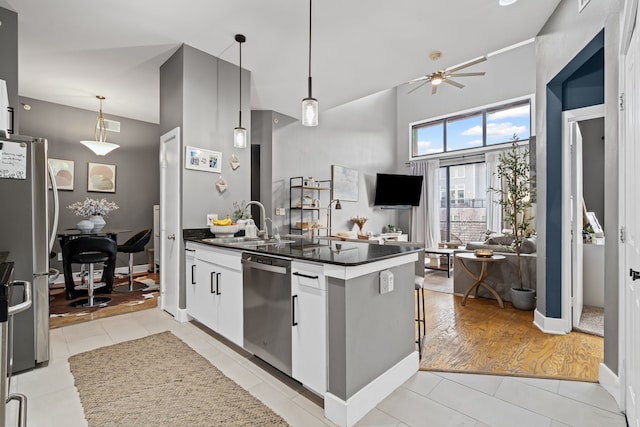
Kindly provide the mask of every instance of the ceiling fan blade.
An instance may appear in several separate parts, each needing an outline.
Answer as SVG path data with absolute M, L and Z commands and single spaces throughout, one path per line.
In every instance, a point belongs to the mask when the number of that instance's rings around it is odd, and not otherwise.
M 408 94 L 410 94 L 418 89 L 422 87 L 428 83 L 430 82 L 428 81 L 426 81 L 416 87 L 409 91 Z
M 467 73 L 457 73 L 449 74 L 450 77 L 459 77 L 478 76 L 483 76 L 487 73 L 483 72 L 469 72 Z
M 426 75 L 409 81 L 406 83 L 411 84 L 424 80 L 430 80 L 431 76 L 430 75 Z
M 449 73 L 455 72 L 455 71 L 475 65 L 481 62 L 483 62 L 487 60 L 487 56 L 480 56 L 482 57 L 477 58 L 466 63 L 461 64 L 457 66 L 452 67 L 446 70 Z
M 461 89 L 465 86 L 459 83 L 449 79 L 445 79 L 444 82 L 452 85 Z
M 437 91 L 438 85 L 433 85 L 432 88 L 432 95 L 435 95 Z

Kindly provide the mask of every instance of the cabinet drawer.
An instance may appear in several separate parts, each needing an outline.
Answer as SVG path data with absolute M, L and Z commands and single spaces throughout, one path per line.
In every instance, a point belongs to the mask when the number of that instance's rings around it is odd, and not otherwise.
M 292 283 L 299 285 L 322 290 L 326 290 L 326 283 L 323 266 L 319 264 L 315 264 L 298 262 L 292 262 Z
M 242 270 L 241 263 L 241 256 L 240 252 L 229 250 L 222 250 L 214 247 L 198 246 L 196 250 L 195 258 L 200 260 L 224 266 L 232 270 L 240 271 Z

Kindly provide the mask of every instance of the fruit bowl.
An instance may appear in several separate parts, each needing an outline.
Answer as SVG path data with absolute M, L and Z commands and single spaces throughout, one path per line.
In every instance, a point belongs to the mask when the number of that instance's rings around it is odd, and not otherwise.
M 239 231 L 239 226 L 237 225 L 222 226 L 210 225 L 210 231 L 217 236 L 227 236 L 232 235 Z

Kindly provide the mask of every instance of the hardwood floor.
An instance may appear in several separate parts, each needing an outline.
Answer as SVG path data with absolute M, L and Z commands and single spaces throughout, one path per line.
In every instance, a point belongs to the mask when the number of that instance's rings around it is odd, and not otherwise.
M 500 309 L 495 300 L 483 299 L 468 299 L 465 307 L 461 306 L 462 296 L 430 291 L 425 291 L 426 319 L 426 333 L 420 369 L 427 371 L 461 372 L 575 380 L 597 382 L 599 365 L 603 361 L 604 341 L 602 337 L 576 332 L 565 335 L 552 335 L 541 332 L 533 323 L 533 311 L 522 311 L 515 309 L 506 301 L 504 309 Z
M 159 291 L 135 291 L 130 293 L 116 292 L 105 294 L 96 293 L 96 296 L 107 296 L 112 300 L 104 306 L 88 308 L 74 308 L 69 305 L 73 300 L 67 300 L 64 289 L 64 284 L 59 284 L 51 289 L 50 294 L 54 299 L 50 301 L 50 329 L 68 325 L 140 310 L 156 307 Z M 152 279 L 154 283 L 159 284 L 159 274 L 155 273 L 134 274 L 134 281 L 142 281 L 142 283 L 150 284 Z M 128 286 L 128 277 L 115 277 L 114 282 L 114 288 L 122 286 Z M 76 299 L 86 298 L 86 294 Z

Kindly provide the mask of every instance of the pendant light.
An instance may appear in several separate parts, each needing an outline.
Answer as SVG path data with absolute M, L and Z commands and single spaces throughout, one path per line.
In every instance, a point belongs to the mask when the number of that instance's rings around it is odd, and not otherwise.
M 96 155 L 103 156 L 119 147 L 119 145 L 106 142 L 106 131 L 107 133 L 102 110 L 102 101 L 106 99 L 104 96 L 96 96 L 100 103 L 100 108 L 99 113 L 94 130 L 94 136 L 95 140 L 92 141 L 86 140 L 79 142 L 92 150 Z
M 318 100 L 312 97 L 312 88 L 311 65 L 311 40 L 312 32 L 311 34 L 312 22 L 312 0 L 309 0 L 309 64 L 308 87 L 308 96 L 302 100 L 302 126 L 318 126 Z
M 239 61 L 239 123 L 238 127 L 234 128 L 234 147 L 239 148 L 247 148 L 247 134 L 246 129 L 242 127 L 242 43 L 246 42 L 246 37 L 241 34 L 236 34 L 235 39 L 239 45 L 240 60 Z

